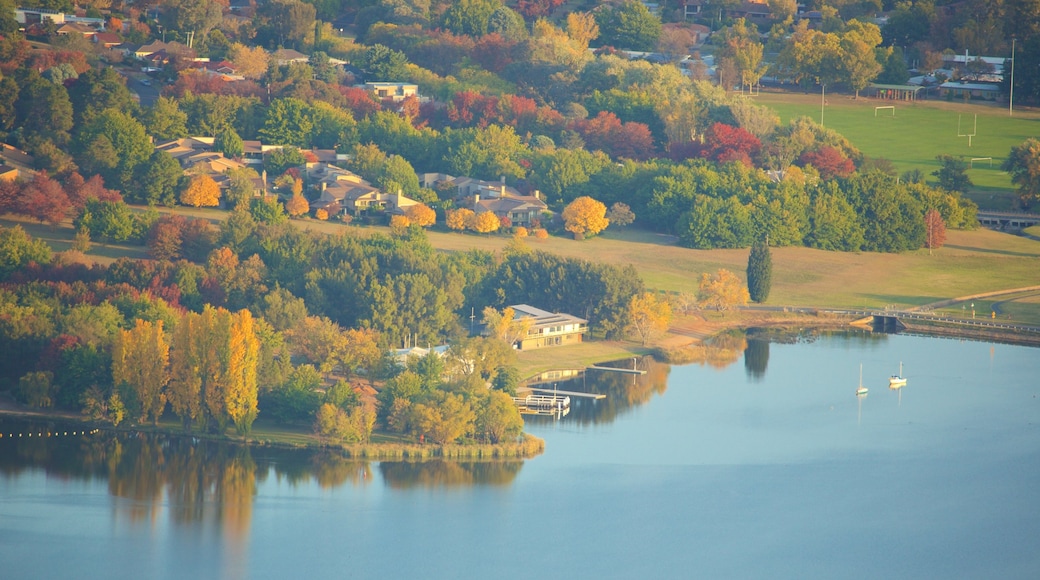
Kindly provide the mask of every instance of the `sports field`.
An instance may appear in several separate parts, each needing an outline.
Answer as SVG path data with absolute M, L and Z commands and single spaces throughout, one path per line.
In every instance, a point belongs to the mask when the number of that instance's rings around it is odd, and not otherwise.
M 868 157 L 889 159 L 900 173 L 917 167 L 928 176 L 938 167 L 934 157 L 941 154 L 948 154 L 968 160 L 975 158 L 993 158 L 974 161 L 968 175 L 983 194 L 1009 195 L 1015 190 L 1007 174 L 998 168 L 1012 148 L 1028 138 L 1040 136 L 1040 110 L 1016 107 L 1012 117 L 1006 105 L 925 100 L 914 103 L 873 99 L 861 97 L 857 100 L 847 95 L 827 95 L 827 104 L 823 107 L 823 124 L 846 137 Z M 794 117 L 808 116 L 819 123 L 821 112 L 821 94 L 781 93 L 763 93 L 754 97 L 756 103 L 768 106 L 777 111 L 784 124 Z M 881 110 L 875 111 L 875 107 L 894 105 L 896 110 Z M 975 133 L 969 146 L 967 134 Z

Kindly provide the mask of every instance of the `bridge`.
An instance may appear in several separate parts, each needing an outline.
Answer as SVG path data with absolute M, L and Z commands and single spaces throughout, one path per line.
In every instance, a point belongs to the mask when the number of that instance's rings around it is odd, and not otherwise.
M 997 229 L 1021 229 L 1040 224 L 1040 214 L 1025 213 L 1017 212 L 983 211 L 979 210 L 977 214 L 978 222 L 984 226 Z

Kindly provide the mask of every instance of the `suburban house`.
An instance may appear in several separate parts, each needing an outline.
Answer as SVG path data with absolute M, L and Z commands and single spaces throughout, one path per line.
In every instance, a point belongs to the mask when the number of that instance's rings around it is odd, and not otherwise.
M 19 171 L 17 168 L 7 165 L 0 161 L 0 181 L 7 182 L 13 182 L 17 180 L 19 175 Z
M 533 196 L 499 196 L 480 199 L 479 195 L 475 196 L 473 210 L 475 214 L 490 212 L 494 213 L 499 219 L 508 218 L 512 225 L 526 227 L 532 225 L 535 220 L 540 220 L 543 212 L 548 211 L 548 206 L 540 199 L 537 190 Z
M 60 35 L 69 35 L 74 36 L 78 35 L 85 38 L 93 36 L 96 32 L 95 28 L 76 22 L 67 22 L 59 27 L 56 32 Z
M 34 157 L 23 151 L 5 143 L 0 143 L 0 163 L 13 167 L 24 173 L 32 173 L 35 166 L 35 161 Z
M 325 209 L 331 215 L 338 213 L 358 214 L 367 210 L 383 211 L 389 214 L 403 214 L 407 208 L 421 203 L 398 193 L 384 193 L 354 173 L 325 162 L 306 163 L 305 171 L 309 180 L 316 181 L 320 191 L 320 196 L 312 205 L 312 209 Z
M 159 143 L 155 149 L 167 152 L 184 167 L 183 159 L 200 152 L 209 152 L 214 150 L 214 145 L 215 139 L 212 137 L 187 137 Z
M 282 48 L 271 53 L 270 58 L 271 62 L 279 66 L 288 65 L 294 63 L 309 63 L 309 58 L 307 55 L 293 49 L 288 49 Z
M 372 93 L 375 98 L 381 101 L 388 100 L 396 103 L 402 101 L 407 98 L 413 96 L 422 100 L 419 94 L 418 84 L 409 83 L 387 82 L 366 82 L 363 86 L 364 89 Z
M 532 323 L 525 336 L 521 338 L 514 344 L 514 348 L 524 350 L 580 343 L 584 333 L 588 332 L 587 320 L 563 313 L 552 313 L 524 304 L 510 306 L 514 311 L 514 319 L 532 318 Z

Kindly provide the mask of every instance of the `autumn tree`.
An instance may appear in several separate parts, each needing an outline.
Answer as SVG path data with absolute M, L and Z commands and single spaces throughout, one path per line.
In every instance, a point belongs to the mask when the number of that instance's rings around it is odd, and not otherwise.
M 941 248 L 945 242 L 946 236 L 946 225 L 941 215 L 937 209 L 931 208 L 926 213 L 924 217 L 925 227 L 925 245 L 929 250 L 929 255 L 931 255 L 933 249 Z
M 218 206 L 220 197 L 220 190 L 218 185 L 212 178 L 207 175 L 197 175 L 191 179 L 188 185 L 181 194 L 180 199 L 181 203 L 185 205 L 190 205 L 197 208 L 204 206 Z
M 286 212 L 292 217 L 299 217 L 309 212 L 310 208 L 308 201 L 302 195 L 294 194 L 286 203 Z
M 476 431 L 489 443 L 495 444 L 505 441 L 515 440 L 522 433 L 524 421 L 512 399 L 507 393 L 499 390 L 492 390 L 479 401 L 476 411 Z
M 403 235 L 407 230 L 411 224 L 410 219 L 404 215 L 391 215 L 389 225 L 391 232 L 395 235 Z
M 755 302 L 760 303 L 765 302 L 768 297 L 771 288 L 772 266 L 771 253 L 768 246 L 765 242 L 760 241 L 753 244 L 749 256 L 747 268 L 747 274 L 749 298 Z
M 630 330 L 638 335 L 643 346 L 647 345 L 656 335 L 667 330 L 672 320 L 672 310 L 670 302 L 665 298 L 658 297 L 655 293 L 646 292 L 632 296 L 628 306 L 628 326 Z
M 486 211 L 474 215 L 469 221 L 469 228 L 478 233 L 487 234 L 498 230 L 501 225 L 499 218 L 492 212 Z
M 151 419 L 156 425 L 166 403 L 165 387 L 169 380 L 169 372 L 167 367 L 169 360 L 169 346 L 165 338 L 162 321 L 153 322 L 137 319 L 133 328 L 129 330 L 122 330 L 117 334 L 112 353 L 112 367 L 113 381 L 114 385 L 126 385 L 135 395 L 140 408 L 140 422 Z
M 606 215 L 607 208 L 604 204 L 588 196 L 581 196 L 566 206 L 562 214 L 566 230 L 573 233 L 577 239 L 587 236 L 596 235 L 607 227 L 610 223 Z
M 237 43 L 233 43 L 228 52 L 228 59 L 236 66 L 236 73 L 250 79 L 259 79 L 268 73 L 268 53 L 262 46 L 250 47 Z
M 244 309 L 232 315 L 227 354 L 227 379 L 225 395 L 225 408 L 238 433 L 243 435 L 248 433 L 258 413 L 257 402 L 257 367 L 260 345 L 255 333 L 253 318 L 249 310 Z
M 203 364 L 208 344 L 200 329 L 201 317 L 194 313 L 189 313 L 181 318 L 176 327 L 173 335 L 170 379 L 167 389 L 167 398 L 172 410 L 181 420 L 186 432 L 191 432 L 192 424 L 202 417 L 202 402 Z
M 489 336 L 504 341 L 507 345 L 512 345 L 526 336 L 532 325 L 533 319 L 529 317 L 516 318 L 514 309 L 508 306 L 501 311 L 489 306 L 484 308 L 482 321 L 486 328 Z
M 405 215 L 411 223 L 423 227 L 433 226 L 436 221 L 436 212 L 431 208 L 424 204 L 409 206 L 405 211 Z
M 725 269 L 719 269 L 715 274 L 703 273 L 698 288 L 698 299 L 702 307 L 713 308 L 718 311 L 724 311 L 736 306 L 745 306 L 750 299 L 749 293 L 745 285 L 736 275 Z
M 622 228 L 633 223 L 636 217 L 629 205 L 622 202 L 615 202 L 611 207 L 606 216 L 610 224 L 618 228 Z
M 446 225 L 451 229 L 457 231 L 461 231 L 466 229 L 474 214 L 472 211 L 466 208 L 460 208 L 455 210 L 448 210 L 446 213 Z

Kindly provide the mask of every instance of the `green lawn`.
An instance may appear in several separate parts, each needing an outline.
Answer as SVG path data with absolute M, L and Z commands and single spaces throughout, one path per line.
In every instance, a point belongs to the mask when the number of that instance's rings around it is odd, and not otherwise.
M 916 167 L 928 175 L 938 167 L 934 157 L 940 154 L 948 154 L 966 159 L 991 157 L 992 161 L 975 161 L 968 173 L 978 190 L 972 194 L 1006 196 L 1014 192 L 1007 174 L 998 168 L 1011 148 L 1028 138 L 1040 135 L 1040 111 L 1018 107 L 1011 117 L 1006 106 L 940 101 L 921 101 L 915 104 L 901 101 L 884 101 L 862 97 L 857 100 L 847 95 L 828 95 L 824 115 L 824 125 L 844 135 L 868 157 L 880 157 L 890 160 L 901 173 Z M 784 123 L 795 117 L 807 115 L 819 123 L 821 111 L 820 95 L 793 93 L 763 93 L 755 97 L 756 103 L 768 106 L 777 111 Z M 875 107 L 881 105 L 895 105 L 895 116 L 888 111 L 879 111 L 875 117 Z M 958 137 L 958 121 L 961 133 L 976 133 L 969 148 L 967 137 Z

